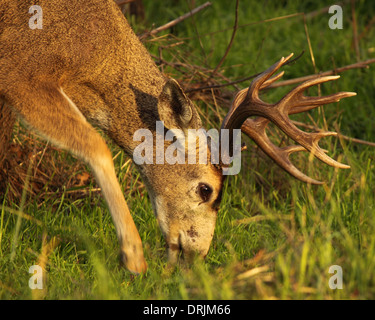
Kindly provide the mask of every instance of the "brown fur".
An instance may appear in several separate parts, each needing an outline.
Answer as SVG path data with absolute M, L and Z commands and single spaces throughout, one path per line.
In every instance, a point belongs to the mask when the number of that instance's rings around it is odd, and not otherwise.
M 7 160 L 8 154 L 9 154 L 10 140 L 15 120 L 15 116 L 11 110 L 6 104 L 5 102 L 0 99 L 0 159 L 0 190 L 6 190 L 6 183 L 8 179 L 9 171 L 9 164 Z

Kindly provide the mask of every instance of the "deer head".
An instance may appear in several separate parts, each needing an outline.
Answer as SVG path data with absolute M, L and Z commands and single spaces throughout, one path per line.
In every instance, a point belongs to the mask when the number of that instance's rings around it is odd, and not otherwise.
M 159 132 L 154 132 L 151 141 L 151 149 L 153 145 L 152 141 L 161 140 L 163 144 L 159 149 L 155 148 L 149 163 L 142 163 L 138 165 L 138 169 L 142 176 L 149 193 L 155 214 L 167 243 L 169 261 L 173 263 L 177 260 L 179 253 L 190 260 L 194 255 L 206 256 L 213 236 L 221 195 L 223 176 L 219 165 L 210 163 L 210 148 L 202 150 L 199 143 L 198 136 L 192 135 L 192 130 L 199 130 L 202 126 L 200 118 L 192 102 L 188 99 L 179 85 L 175 80 L 171 79 L 166 82 L 159 97 L 157 106 L 161 129 Z M 167 149 L 177 142 L 180 149 L 173 152 L 183 151 L 179 158 Z M 193 151 L 194 163 L 189 165 L 188 157 Z M 168 136 L 168 132 L 173 134 L 174 139 L 163 140 Z M 199 152 L 203 152 L 205 165 L 198 162 L 203 159 Z M 194 140 L 189 149 L 189 138 Z M 168 151 L 170 156 L 175 156 L 172 160 L 168 158 Z
M 292 90 L 278 102 L 274 104 L 265 103 L 259 97 L 259 91 L 282 77 L 283 72 L 271 78 L 293 55 L 283 58 L 257 77 L 248 88 L 240 91 L 234 99 L 230 109 L 222 124 L 221 129 L 229 130 L 230 136 L 229 148 L 221 148 L 220 164 L 212 163 L 209 148 L 207 155 L 207 164 L 153 164 L 145 165 L 138 167 L 145 179 L 152 200 L 153 208 L 168 245 L 168 251 L 169 261 L 175 262 L 180 252 L 185 257 L 191 258 L 195 255 L 206 257 L 213 235 L 225 177 L 223 173 L 228 164 L 227 158 L 232 156 L 233 144 L 233 129 L 240 129 L 253 140 L 271 158 L 282 168 L 296 178 L 306 183 L 317 184 L 323 183 L 305 175 L 294 166 L 288 158 L 291 153 L 299 151 L 309 151 L 316 157 L 327 164 L 339 168 L 349 168 L 349 166 L 340 163 L 327 156 L 324 150 L 319 147 L 318 142 L 323 137 L 337 134 L 333 132 L 308 133 L 300 130 L 289 119 L 288 114 L 303 112 L 328 103 L 336 102 L 343 98 L 356 95 L 350 92 L 342 92 L 323 97 L 307 97 L 302 94 L 304 90 L 314 85 L 337 79 L 338 76 L 323 77 L 305 82 Z M 163 91 L 159 98 L 158 107 L 160 118 L 165 124 L 165 129 L 178 128 L 186 135 L 189 129 L 199 129 L 201 125 L 198 115 L 192 103 L 183 92 L 175 80 L 170 80 L 164 87 Z M 267 124 L 271 121 L 276 125 L 289 137 L 299 144 L 281 148 L 273 144 L 267 136 L 266 131 Z

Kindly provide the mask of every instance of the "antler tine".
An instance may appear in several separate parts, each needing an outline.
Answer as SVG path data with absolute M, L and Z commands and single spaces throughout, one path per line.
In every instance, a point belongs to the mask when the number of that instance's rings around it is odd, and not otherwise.
M 227 129 L 241 128 L 241 130 L 257 143 L 260 148 L 280 166 L 296 178 L 308 183 L 321 184 L 321 182 L 308 177 L 301 172 L 290 162 L 289 157 L 291 153 L 304 150 L 310 152 L 316 157 L 328 165 L 339 168 L 349 168 L 349 166 L 338 162 L 326 155 L 327 151 L 319 147 L 318 143 L 321 138 L 338 134 L 334 132 L 322 132 L 308 133 L 301 130 L 294 125 L 289 118 L 289 114 L 293 114 L 307 111 L 321 105 L 339 101 L 340 99 L 356 95 L 356 93 L 350 92 L 341 92 L 321 97 L 304 96 L 303 92 L 311 86 L 338 79 L 340 76 L 332 76 L 322 77 L 306 81 L 292 90 L 277 103 L 273 104 L 266 103 L 259 98 L 259 90 L 268 86 L 282 77 L 283 71 L 272 78 L 270 77 L 291 58 L 292 54 L 286 58 L 283 58 L 257 77 L 253 81 L 248 89 L 241 90 L 236 96 L 229 111 L 222 124 L 222 128 Z M 301 146 L 289 146 L 284 148 L 280 148 L 274 145 L 269 139 L 265 130 L 270 120 L 288 136 Z M 252 116 L 259 116 L 255 119 L 247 119 Z
M 301 181 L 312 184 L 323 184 L 323 182 L 313 179 L 304 174 L 293 165 L 289 158 L 292 153 L 300 151 L 307 151 L 304 147 L 295 145 L 282 148 L 278 147 L 271 142 L 266 133 L 266 127 L 269 122 L 268 119 L 257 117 L 259 118 L 253 119 L 247 119 L 241 127 L 241 131 L 251 138 L 260 148 L 264 152 L 272 159 L 283 169 L 290 174 Z
M 275 76 L 269 79 L 263 83 L 260 89 L 262 90 L 266 88 L 273 83 L 277 81 L 284 75 L 284 71 L 281 72 Z
M 278 109 L 286 109 L 287 114 L 293 114 L 309 110 L 322 105 L 330 103 L 337 102 L 344 98 L 354 96 L 357 94 L 353 92 L 341 92 L 321 97 L 304 96 L 303 93 L 306 89 L 315 85 L 330 81 L 336 80 L 340 78 L 340 76 L 325 76 L 306 81 L 301 84 L 288 93 L 278 104 Z
M 268 86 L 272 83 L 276 81 L 281 78 L 284 73 L 285 72 L 282 72 L 273 78 L 270 77 L 285 64 L 293 55 L 293 53 L 290 54 L 290 55 L 285 58 L 283 57 L 276 63 L 270 67 L 265 71 L 255 78 L 250 85 L 247 93 L 247 97 L 251 96 L 252 99 L 261 101 L 259 98 L 258 93 L 259 95 L 259 90 Z
M 249 117 L 258 114 L 251 112 L 253 111 L 249 106 L 249 102 L 251 105 L 251 101 L 256 101 L 265 104 L 260 99 L 258 95 L 260 89 L 268 86 L 279 79 L 283 76 L 284 72 L 279 73 L 279 74 L 272 78 L 270 77 L 293 56 L 293 52 L 290 55 L 285 58 L 283 57 L 276 63 L 270 67 L 265 71 L 256 77 L 252 82 L 249 87 L 242 90 L 237 93 L 225 118 L 223 121 L 221 128 L 222 129 L 240 128 L 245 119 Z
M 291 109 L 289 111 L 289 115 L 303 112 L 311 110 L 319 106 L 330 103 L 337 102 L 344 98 L 350 97 L 356 95 L 356 93 L 350 92 L 338 92 L 340 93 L 332 94 L 327 96 L 321 97 L 310 97 L 312 98 L 316 98 L 315 103 L 315 104 L 308 105 L 304 106 L 298 105 L 300 106 L 295 106 Z

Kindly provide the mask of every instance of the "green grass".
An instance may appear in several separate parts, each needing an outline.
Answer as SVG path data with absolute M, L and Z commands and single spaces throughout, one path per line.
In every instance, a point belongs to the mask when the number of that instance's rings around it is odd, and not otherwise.
M 249 153 L 244 156 L 241 173 L 237 176 L 227 179 L 212 246 L 204 263 L 199 261 L 190 266 L 182 264 L 171 270 L 166 263 L 165 243 L 152 212 L 151 204 L 144 189 L 137 188 L 138 174 L 135 170 L 129 175 L 119 169 L 127 160 L 122 154 L 115 162 L 120 180 L 124 186 L 130 184 L 132 192 L 125 194 L 144 244 L 149 270 L 145 276 L 134 277 L 119 265 L 117 239 L 108 209 L 100 196 L 94 191 L 84 198 L 73 199 L 64 188 L 42 201 L 25 194 L 23 200 L 13 203 L 3 200 L 0 207 L 0 299 L 271 299 L 375 299 L 375 197 L 373 189 L 375 183 L 374 148 L 332 138 L 322 143 L 332 156 L 351 166 L 351 170 L 334 170 L 317 161 L 303 165 L 307 157 L 294 156 L 293 161 L 312 177 L 324 179 L 328 183 L 323 186 L 306 185 L 293 179 L 259 154 Z M 302 15 L 266 22 L 264 20 L 303 12 L 307 14 L 332 4 L 326 1 L 269 1 L 265 3 L 241 0 L 240 4 L 239 25 L 252 24 L 239 28 L 233 45 L 222 68 L 224 76 L 231 79 L 243 78 L 263 70 L 290 52 L 298 54 L 305 49 L 305 54 L 295 63 L 285 68 L 285 79 L 307 75 L 356 62 L 356 54 L 352 44 L 353 35 L 350 2 L 344 4 L 344 30 L 332 30 L 328 28 L 329 15 L 325 13 L 306 19 L 306 26 Z M 183 58 L 188 62 L 208 68 L 214 68 L 226 50 L 234 20 L 234 2 L 216 0 L 211 7 L 175 27 L 174 34 L 184 41 L 183 45 L 163 50 L 163 59 L 173 62 Z M 326 94 L 338 91 L 356 91 L 358 96 L 309 113 L 320 127 L 327 121 L 330 130 L 340 129 L 341 133 L 357 138 L 375 141 L 375 75 L 373 67 L 365 70 L 354 70 L 343 73 L 339 81 L 321 86 L 321 93 Z M 144 0 L 148 25 L 161 25 L 188 11 L 188 4 L 185 0 L 162 8 L 154 1 Z M 41 252 L 53 242 L 46 263 L 47 276 L 44 291 L 37 293 L 29 288 L 29 267 L 38 263 Z M 375 14 L 375 4 L 370 1 L 356 1 L 358 32 L 362 32 Z M 373 24 L 359 42 L 361 60 L 373 58 L 375 54 L 375 29 Z M 331 290 L 328 284 L 331 275 L 327 272 L 332 265 L 340 265 L 343 271 L 343 289 Z M 275 101 L 290 87 L 267 92 L 267 100 Z M 146 41 L 146 47 L 157 56 L 160 42 Z M 178 79 L 185 75 L 167 67 L 166 72 Z M 316 63 L 314 68 L 308 46 L 307 29 Z M 137 23 L 136 30 L 140 33 L 145 27 Z M 197 102 L 204 113 L 205 105 Z M 197 6 L 205 1 L 195 1 Z M 70 157 L 66 157 L 67 161 L 75 161 Z M 301 117 L 308 122 L 308 116 Z

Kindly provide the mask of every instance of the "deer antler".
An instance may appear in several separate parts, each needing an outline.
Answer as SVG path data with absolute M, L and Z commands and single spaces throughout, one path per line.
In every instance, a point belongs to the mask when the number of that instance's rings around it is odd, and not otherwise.
M 303 95 L 304 90 L 314 85 L 320 84 L 329 81 L 338 79 L 340 76 L 327 76 L 307 81 L 296 87 L 275 104 L 269 104 L 262 101 L 259 97 L 259 90 L 265 88 L 282 77 L 284 71 L 271 78 L 272 75 L 291 58 L 293 54 L 280 60 L 253 80 L 249 88 L 239 91 L 234 100 L 229 111 L 222 124 L 222 129 L 240 129 L 252 139 L 256 142 L 259 147 L 282 168 L 296 178 L 307 183 L 318 184 L 322 184 L 322 182 L 312 179 L 301 172 L 290 162 L 289 155 L 294 152 L 307 150 L 323 162 L 331 166 L 339 168 L 351 168 L 348 166 L 338 162 L 326 155 L 325 150 L 321 149 L 318 144 L 319 140 L 323 137 L 337 135 L 337 132 L 322 132 L 308 133 L 301 130 L 296 127 L 289 118 L 289 114 L 304 112 L 325 104 L 336 102 L 343 98 L 354 96 L 357 93 L 349 92 L 341 92 L 326 96 L 320 97 L 308 97 Z M 266 133 L 266 127 L 270 120 L 276 125 L 288 136 L 300 145 L 294 145 L 281 148 L 273 144 L 268 137 Z M 258 116 L 254 119 L 247 119 L 252 116 Z

